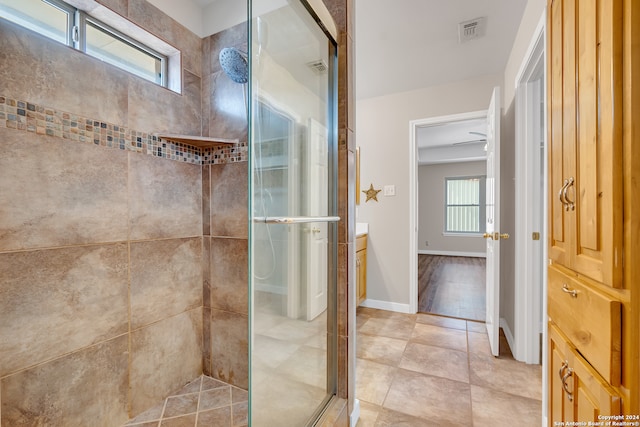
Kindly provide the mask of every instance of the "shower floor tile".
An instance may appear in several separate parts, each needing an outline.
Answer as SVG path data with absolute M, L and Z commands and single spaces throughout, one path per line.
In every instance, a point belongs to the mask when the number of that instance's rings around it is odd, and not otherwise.
M 229 426 L 236 427 L 247 426 L 247 391 L 227 384 L 210 377 L 203 375 L 186 385 L 176 393 L 166 398 L 163 402 L 128 421 L 124 426 L 151 427 L 168 427 Z

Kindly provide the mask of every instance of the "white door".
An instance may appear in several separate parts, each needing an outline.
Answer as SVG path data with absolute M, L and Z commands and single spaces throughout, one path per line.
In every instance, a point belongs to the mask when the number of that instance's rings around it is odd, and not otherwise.
M 489 338 L 492 354 L 497 357 L 499 353 L 499 339 L 500 255 L 500 130 L 500 89 L 495 87 L 493 93 L 487 115 L 487 166 L 486 189 L 486 230 L 485 235 L 486 245 L 486 326 Z
M 306 280 L 307 310 L 307 320 L 312 320 L 325 311 L 327 307 L 328 253 L 328 222 L 317 222 L 307 224 L 307 275 Z M 309 146 L 307 152 L 307 172 L 308 186 L 314 193 L 307 198 L 307 213 L 312 216 L 326 216 L 328 212 L 328 141 L 326 128 L 317 121 L 310 119 L 308 128 L 309 136 Z

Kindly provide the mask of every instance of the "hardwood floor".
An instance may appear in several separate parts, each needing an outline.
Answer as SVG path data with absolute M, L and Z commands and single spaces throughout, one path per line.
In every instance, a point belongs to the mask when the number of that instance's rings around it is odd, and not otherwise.
M 418 311 L 422 312 L 478 321 L 485 321 L 485 280 L 486 262 L 485 258 L 465 257 L 458 257 L 418 254 Z

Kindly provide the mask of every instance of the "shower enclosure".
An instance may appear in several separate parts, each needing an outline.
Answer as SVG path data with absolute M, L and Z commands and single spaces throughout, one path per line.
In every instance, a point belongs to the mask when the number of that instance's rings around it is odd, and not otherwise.
M 336 139 L 336 43 L 324 30 L 311 6 L 304 0 L 290 0 L 272 8 L 273 1 L 255 0 L 249 2 L 249 63 L 250 75 L 248 92 L 250 159 L 250 231 L 249 236 L 250 258 L 250 403 L 249 417 L 252 426 L 300 426 L 313 424 L 336 392 L 336 260 L 337 256 Z

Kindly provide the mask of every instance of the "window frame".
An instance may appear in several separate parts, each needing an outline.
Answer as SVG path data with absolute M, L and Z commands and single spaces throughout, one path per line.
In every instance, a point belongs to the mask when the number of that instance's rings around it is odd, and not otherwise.
M 67 3 L 62 0 L 40 0 L 41 2 L 57 9 L 68 15 L 67 24 L 66 45 L 84 53 L 89 56 L 99 60 L 144 80 L 171 90 L 181 92 L 170 86 L 168 73 L 169 65 L 169 56 L 161 53 L 145 44 L 122 32 L 117 30 L 110 25 Z M 130 46 L 151 57 L 160 61 L 160 75 L 159 82 L 156 80 L 152 80 L 121 67 L 118 65 L 102 59 L 88 53 L 86 49 L 86 30 L 88 24 L 96 27 L 115 39 Z M 33 27 L 39 29 L 27 28 L 41 35 L 57 42 L 61 41 L 58 39 L 54 39 L 50 37 L 42 31 L 42 26 L 33 25 Z
M 482 236 L 486 227 L 486 175 L 472 175 L 470 176 L 448 176 L 444 178 L 444 208 L 443 235 L 456 236 Z M 479 231 L 464 231 L 450 230 L 448 220 L 448 207 L 474 207 L 478 206 L 478 219 Z M 478 204 L 460 205 L 462 204 L 449 204 L 448 195 L 448 183 L 451 181 L 467 181 L 469 180 L 478 180 Z
M 104 61 L 120 69 L 163 87 L 167 87 L 168 80 L 167 77 L 167 68 L 168 58 L 151 48 L 95 18 L 83 11 L 77 9 L 76 14 L 76 21 L 78 29 L 78 34 L 77 49 L 92 57 L 97 58 L 86 51 L 86 29 L 88 24 L 95 26 L 102 30 L 116 39 L 156 59 L 160 60 L 160 70 L 161 68 L 160 82 L 152 81 L 129 71 L 107 61 Z

